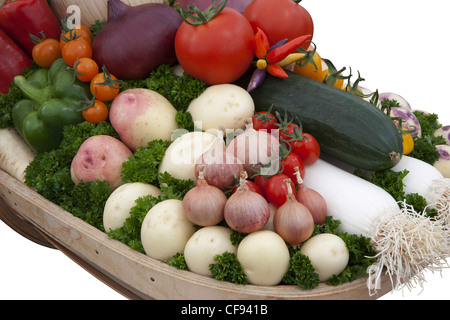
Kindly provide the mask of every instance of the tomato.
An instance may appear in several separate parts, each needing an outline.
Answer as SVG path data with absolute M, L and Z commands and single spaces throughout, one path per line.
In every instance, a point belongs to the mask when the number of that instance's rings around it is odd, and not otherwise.
M 73 67 L 76 60 L 85 57 L 92 58 L 93 51 L 92 50 L 91 44 L 84 40 L 81 38 L 69 41 L 62 49 L 62 56 L 64 60 L 68 66 Z
M 317 140 L 310 134 L 305 132 L 301 135 L 303 135 L 303 139 L 299 141 L 291 141 L 290 144 L 293 152 L 299 155 L 303 161 L 304 165 L 310 165 L 316 162 L 320 155 L 320 147 Z
M 97 124 L 101 122 L 101 121 L 105 121 L 108 117 L 109 111 L 105 103 L 101 101 L 97 100 L 96 99 L 94 105 L 82 111 L 82 114 L 85 120 L 91 123 Z
M 277 130 L 278 128 L 279 127 L 275 124 L 278 123 L 278 122 L 276 118 L 273 114 L 268 111 L 264 111 L 256 113 L 255 114 L 252 118 L 253 128 L 256 130 L 265 130 L 269 133 L 273 130 Z
M 253 180 L 255 184 L 259 187 L 262 192 L 263 196 L 266 197 L 266 192 L 265 192 L 268 180 L 270 179 L 262 175 L 256 175 Z
M 50 68 L 54 61 L 61 58 L 61 51 L 58 40 L 48 38 L 38 43 L 33 47 L 32 54 L 33 59 L 36 63 L 38 65 L 43 68 Z
M 92 38 L 92 33 L 88 26 L 80 25 L 80 27 L 73 29 L 61 34 L 60 41 L 60 43 L 61 51 L 67 43 L 77 38 L 80 38 L 91 44 Z
M 281 160 L 281 165 L 280 170 L 287 176 L 288 176 L 296 185 L 298 181 L 296 173 L 296 167 L 300 171 L 300 175 L 302 179 L 305 177 L 305 169 L 304 164 L 302 159 L 298 154 L 294 152 L 290 152 L 285 158 Z
M 410 154 L 413 151 L 414 147 L 414 141 L 411 134 L 409 133 L 407 133 L 402 135 L 403 141 L 403 154 L 406 155 Z
M 120 85 L 115 76 L 110 74 L 104 71 L 95 76 L 91 81 L 90 86 L 91 93 L 100 101 L 109 101 L 114 99 L 119 93 L 120 89 Z
M 294 72 L 298 74 L 301 74 L 310 78 L 316 80 L 322 83 L 325 76 L 324 70 L 323 72 L 322 60 L 318 53 L 316 52 L 310 52 L 308 53 L 313 55 L 311 57 L 307 57 L 307 59 L 302 65 L 296 64 L 295 64 L 294 68 Z
M 248 180 L 247 179 L 246 184 L 250 191 L 255 192 L 259 194 L 264 197 L 266 197 L 265 196 L 263 192 L 259 186 L 254 182 L 250 180 Z M 233 193 L 235 193 L 239 187 L 240 186 L 238 186 L 233 189 Z
M 97 64 L 92 58 L 84 57 L 80 59 L 79 60 L 74 67 L 77 72 L 77 77 L 80 81 L 85 82 L 91 82 L 94 76 L 98 74 L 99 72 L 99 68 Z
M 305 35 L 309 35 L 313 36 L 314 28 L 312 19 L 308 11 L 292 0 L 254 0 L 248 5 L 243 14 L 250 22 L 256 34 L 257 27 L 262 29 L 266 33 L 271 46 L 286 38 L 289 40 Z M 301 47 L 306 48 L 310 45 L 308 41 Z
M 278 207 L 279 207 L 285 203 L 288 192 L 287 184 L 285 180 L 290 178 L 284 174 L 276 174 L 269 179 L 267 183 L 265 193 L 266 191 L 266 196 L 268 201 Z M 295 186 L 293 181 L 291 179 L 291 187 L 293 192 L 295 192 Z
M 191 25 L 184 21 L 178 29 L 175 39 L 175 51 L 179 63 L 186 73 L 195 78 L 202 80 L 210 85 L 217 84 L 230 83 L 240 78 L 250 67 L 254 57 L 254 35 L 253 30 L 249 22 L 241 13 L 234 9 L 226 7 L 220 13 L 205 24 L 195 25 Z

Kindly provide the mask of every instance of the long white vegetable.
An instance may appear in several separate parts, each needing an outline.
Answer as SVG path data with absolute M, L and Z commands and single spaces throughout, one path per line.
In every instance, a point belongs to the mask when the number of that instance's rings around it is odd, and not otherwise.
M 0 168 L 22 182 L 25 180 L 25 170 L 29 164 L 35 157 L 35 153 L 13 128 L 7 128 L 3 129 L 0 129 Z
M 425 162 L 415 158 L 407 156 L 403 156 L 401 160 L 392 170 L 396 172 L 406 170 L 410 171 L 403 180 L 404 184 L 404 190 L 406 194 L 417 193 L 425 198 L 429 206 L 436 209 L 441 217 L 441 218 L 450 223 L 450 179 L 446 178 L 433 166 Z
M 370 238 L 373 246 L 377 253 L 375 263 L 368 269 L 369 275 L 368 286 L 370 293 L 375 292 L 379 288 L 381 276 L 384 270 L 390 277 L 393 287 L 397 289 L 403 286 L 412 287 L 415 282 L 422 286 L 424 280 L 422 274 L 423 269 L 439 269 L 442 265 L 442 261 L 450 255 L 450 243 L 447 227 L 443 219 L 433 220 L 415 211 L 409 206 L 404 203 L 397 203 L 389 193 L 377 186 L 329 163 L 321 159 L 314 164 L 306 167 L 305 185 L 319 192 L 326 199 L 329 215 L 341 221 L 341 230 L 353 234 L 359 234 Z

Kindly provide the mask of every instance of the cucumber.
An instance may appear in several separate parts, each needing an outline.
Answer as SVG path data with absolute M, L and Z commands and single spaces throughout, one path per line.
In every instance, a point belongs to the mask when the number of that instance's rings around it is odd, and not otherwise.
M 304 132 L 308 132 L 316 138 L 319 143 L 322 152 L 355 167 L 372 171 L 380 171 L 390 169 L 399 162 L 403 153 L 403 142 L 401 134 L 391 119 L 374 105 L 352 94 L 296 73 L 288 72 L 289 77 L 285 79 L 267 76 L 262 85 L 250 92 L 254 100 L 256 111 L 266 111 L 272 106 L 273 112 L 278 111 L 283 117 L 286 112 L 301 122 Z M 246 88 L 249 82 L 251 70 L 249 74 L 240 79 L 236 84 Z

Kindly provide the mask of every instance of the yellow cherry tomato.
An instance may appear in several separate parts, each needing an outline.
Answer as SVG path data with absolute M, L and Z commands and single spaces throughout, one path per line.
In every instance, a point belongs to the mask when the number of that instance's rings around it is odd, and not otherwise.
M 414 141 L 411 134 L 409 133 L 405 134 L 403 134 L 403 154 L 406 155 L 410 154 L 413 151 L 414 147 Z

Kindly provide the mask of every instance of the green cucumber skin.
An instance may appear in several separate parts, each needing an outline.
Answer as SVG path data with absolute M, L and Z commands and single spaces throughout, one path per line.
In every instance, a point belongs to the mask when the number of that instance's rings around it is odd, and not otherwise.
M 250 93 L 255 103 L 255 111 L 266 111 L 273 105 L 273 112 L 278 111 L 283 118 L 286 111 L 301 121 L 304 131 L 314 136 L 318 141 L 322 152 L 353 166 L 371 171 L 380 171 L 390 169 L 398 163 L 403 153 L 402 137 L 392 120 L 380 110 L 370 103 L 352 94 L 298 74 L 289 72 L 289 78 L 282 79 L 271 76 L 267 76 L 262 85 Z M 396 160 L 391 157 L 397 155 Z

